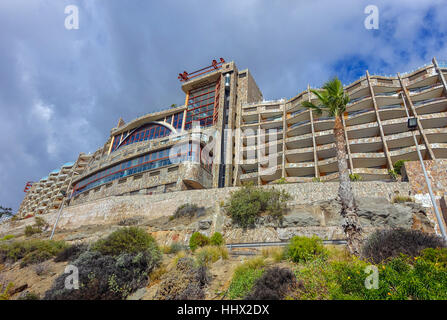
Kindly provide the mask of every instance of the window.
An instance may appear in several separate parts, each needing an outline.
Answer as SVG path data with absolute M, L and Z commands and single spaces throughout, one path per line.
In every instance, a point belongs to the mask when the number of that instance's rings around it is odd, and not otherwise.
M 205 127 L 209 126 L 213 124 L 213 118 L 215 97 L 216 87 L 216 83 L 212 84 L 203 88 L 193 90 L 189 92 L 188 108 L 185 125 L 186 130 L 191 129 L 193 121 L 199 121 L 201 126 Z
M 173 159 L 169 159 L 169 148 L 157 151 L 137 157 L 131 160 L 126 161 L 111 168 L 108 168 L 96 173 L 95 174 L 80 181 L 74 187 L 73 196 L 80 193 L 110 182 L 114 180 L 119 179 L 118 183 L 122 183 L 126 181 L 126 177 L 131 175 L 138 174 L 145 171 L 167 166 L 185 161 L 199 162 L 201 153 L 200 145 L 193 143 L 189 143 L 186 148 L 181 148 L 181 152 Z M 201 165 L 206 169 L 210 170 L 211 164 Z M 150 174 L 151 176 L 159 173 L 159 171 Z
M 152 123 L 144 125 L 137 129 L 127 137 L 122 137 L 126 139 L 120 144 L 120 141 L 123 134 L 117 135 L 116 136 L 111 150 L 112 152 L 118 149 L 123 146 L 137 142 L 149 140 L 163 137 L 168 136 L 171 132 L 168 128 L 162 125 Z

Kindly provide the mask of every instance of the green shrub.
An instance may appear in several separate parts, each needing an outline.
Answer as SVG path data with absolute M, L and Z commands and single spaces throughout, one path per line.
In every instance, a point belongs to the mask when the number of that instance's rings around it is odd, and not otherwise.
M 421 258 L 438 266 L 441 268 L 447 268 L 447 248 L 426 248 L 421 251 Z
M 14 262 L 21 260 L 21 268 L 29 264 L 39 263 L 52 258 L 62 251 L 67 246 L 63 241 L 43 240 L 29 240 L 27 241 L 17 241 L 0 245 L 0 263 L 5 261 Z
M 10 292 L 14 286 L 14 284 L 10 282 L 4 288 L 2 284 L 0 284 L 0 301 L 3 300 L 9 300 L 11 296 Z
M 211 236 L 210 241 L 210 243 L 211 245 L 220 246 L 224 244 L 224 240 L 222 234 L 218 232 L 216 232 Z
M 229 202 L 226 206 L 227 211 L 233 222 L 245 228 L 254 226 L 256 220 L 260 215 L 262 213 L 266 213 L 276 219 L 281 219 L 283 214 L 287 207 L 287 200 L 290 199 L 290 195 L 283 190 L 279 191 L 273 188 L 267 189 L 262 188 L 251 185 L 245 185 L 240 189 L 232 193 Z
M 249 294 L 253 287 L 257 279 L 258 279 L 263 275 L 264 271 L 264 263 L 263 259 L 254 258 L 237 267 L 234 272 L 227 294 L 229 299 L 241 299 L 245 297 Z
M 404 165 L 404 161 L 405 162 L 410 160 L 399 160 L 395 162 L 393 166 L 394 167 L 394 171 L 398 174 L 401 175 L 401 170 Z
M 377 264 L 391 258 L 398 257 L 403 254 L 413 257 L 419 256 L 422 250 L 428 248 L 441 248 L 446 247 L 445 241 L 440 237 L 434 234 L 429 234 L 416 230 L 399 228 L 397 229 L 385 229 L 376 231 L 367 238 L 362 249 L 362 256 L 366 259 Z
M 391 179 L 395 181 L 396 181 L 398 177 L 398 173 L 393 169 L 392 170 L 388 170 L 388 174 L 389 173 Z
M 14 238 L 16 236 L 12 235 L 5 235 L 4 237 L 0 239 L 0 241 L 6 241 Z
M 58 254 L 54 259 L 55 262 L 73 261 L 77 259 L 81 253 L 85 252 L 88 248 L 88 244 L 74 244 L 64 249 L 60 252 Z
M 321 178 L 319 177 L 313 177 L 312 180 L 312 182 L 321 182 Z
M 136 227 L 125 227 L 114 232 L 104 239 L 100 239 L 92 246 L 92 250 L 98 251 L 104 255 L 119 255 L 123 253 L 131 253 L 142 252 L 146 250 L 154 247 L 158 248 L 153 237 L 144 230 L 140 228 Z
M 32 225 L 27 225 L 24 232 L 25 236 L 29 237 L 35 234 L 40 233 L 43 231 L 40 228 L 31 226 Z
M 286 254 L 288 258 L 295 262 L 309 261 L 318 258 L 326 258 L 328 253 L 323 244 L 322 240 L 316 236 L 311 237 L 313 238 L 305 237 L 294 236 L 291 240 L 286 250 Z
M 197 248 L 205 246 L 209 244 L 210 244 L 210 239 L 206 236 L 202 234 L 199 232 L 194 232 L 191 236 L 190 240 L 189 241 L 189 246 L 192 251 L 195 251 Z
M 79 290 L 70 290 L 65 287 L 66 274 L 60 275 L 53 284 L 52 288 L 45 293 L 44 300 L 109 300 L 124 299 L 133 292 L 146 285 L 151 272 L 160 265 L 161 253 L 154 239 L 142 229 L 135 227 L 126 227 L 112 233 L 104 239 L 99 240 L 88 249 L 82 245 L 74 246 L 63 254 L 60 258 L 74 260 L 70 263 L 79 269 Z
M 330 265 L 331 272 L 327 275 L 331 276 L 336 284 L 331 289 L 331 299 L 338 299 L 386 300 L 384 299 L 401 300 L 412 300 L 447 299 L 447 293 L 445 289 L 447 283 L 447 274 L 444 269 L 438 267 L 434 264 L 421 258 L 415 259 L 413 264 L 409 262 L 412 260 L 404 254 L 399 257 L 393 258 L 385 264 L 377 265 L 378 275 L 379 280 L 377 289 L 372 288 L 368 290 L 364 284 L 366 279 L 369 274 L 365 272 L 366 263 L 361 261 L 356 261 L 352 263 L 337 263 Z
M 40 229 L 42 230 L 44 228 L 48 226 L 48 224 L 45 219 L 44 219 L 41 217 L 36 216 L 35 219 L 35 226 Z
M 351 181 L 355 182 L 356 181 L 360 181 L 364 179 L 360 176 L 360 175 L 356 173 L 351 173 L 353 174 L 349 174 L 349 177 Z
M 393 197 L 391 201 L 393 203 L 399 203 L 414 202 L 414 199 L 412 197 L 408 196 L 405 196 L 397 195 Z
M 226 259 L 228 259 L 228 251 L 226 247 L 222 246 L 216 246 L 212 245 L 214 246 L 205 246 L 197 249 L 194 253 L 198 265 L 202 266 L 202 265 L 206 266 L 217 261 L 221 258 L 225 260 Z
M 174 254 L 183 250 L 186 250 L 187 248 L 188 247 L 182 244 L 177 242 L 173 242 L 169 247 L 169 253 L 174 253 Z
M 283 177 L 280 178 L 274 181 L 274 184 L 287 184 L 287 180 Z
M 118 300 L 125 299 L 133 292 L 146 285 L 150 274 L 160 263 L 161 255 L 157 247 L 155 246 L 138 252 L 124 252 L 117 255 L 105 255 L 98 251 L 85 251 L 74 261 L 71 264 L 77 267 L 79 271 L 79 290 L 67 289 L 65 286 L 66 274 L 62 274 L 56 279 L 51 288 L 45 294 L 44 300 Z
M 26 293 L 22 296 L 19 297 L 19 300 L 40 300 L 40 298 L 38 294 L 32 292 L 28 292 Z

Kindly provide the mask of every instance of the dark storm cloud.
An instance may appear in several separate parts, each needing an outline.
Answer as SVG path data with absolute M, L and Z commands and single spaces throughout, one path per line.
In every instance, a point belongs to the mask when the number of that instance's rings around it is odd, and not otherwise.
M 381 29 L 372 31 L 363 28 L 364 10 L 369 1 L 167 1 L 107 0 L 71 1 L 3 0 L 0 5 L 0 205 L 18 208 L 26 181 L 39 179 L 65 162 L 75 160 L 80 152 L 93 152 L 104 143 L 121 115 L 127 122 L 138 116 L 176 103 L 181 105 L 185 99 L 175 75 L 184 70 L 190 71 L 209 64 L 212 59 L 221 57 L 235 61 L 240 69 L 250 68 L 266 99 L 290 98 L 306 88 L 307 84 L 317 86 L 337 73 L 345 83 L 352 81 L 365 66 L 373 73 L 393 73 L 414 68 L 429 61 L 433 55 L 447 57 L 445 46 L 446 21 L 440 18 L 447 13 L 441 1 L 375 1 L 380 10 Z M 80 22 L 78 30 L 66 30 L 64 7 L 70 4 L 79 6 Z

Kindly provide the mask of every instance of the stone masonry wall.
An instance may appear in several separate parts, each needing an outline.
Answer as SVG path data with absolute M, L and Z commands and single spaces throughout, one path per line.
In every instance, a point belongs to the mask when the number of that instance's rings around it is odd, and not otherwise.
M 428 189 L 422 169 L 421 165 L 419 161 L 408 161 L 404 163 L 405 169 L 402 175 L 407 177 L 411 187 L 411 192 L 414 196 L 417 203 L 420 203 L 427 208 L 427 214 L 430 219 L 435 225 L 437 232 L 439 232 L 439 228 L 432 204 Z M 447 215 L 447 209 L 445 205 L 447 196 L 447 160 L 428 160 L 424 161 L 428 176 L 430 180 L 432 189 L 437 202 L 438 208 L 443 216 L 444 222 L 443 222 L 446 227 Z
M 148 195 L 142 195 L 112 196 L 81 204 L 65 207 L 57 228 L 74 229 L 80 226 L 116 223 L 125 218 L 140 216 L 153 219 L 172 215 L 179 206 L 186 203 L 192 203 L 209 207 L 218 206 L 229 197 L 231 192 L 238 189 L 238 187 L 228 187 L 230 188 L 214 189 L 191 190 Z M 279 189 L 284 189 L 291 194 L 290 205 L 303 204 L 311 204 L 317 201 L 336 199 L 338 190 L 339 182 L 327 182 L 323 183 L 296 183 L 273 186 Z M 356 197 L 381 197 L 391 200 L 395 194 L 407 195 L 411 193 L 409 184 L 404 182 L 355 182 L 352 187 Z M 34 218 L 0 224 L 0 234 L 13 234 L 23 230 L 24 226 L 34 224 Z M 42 216 L 50 225 L 54 224 L 57 214 L 57 209 Z

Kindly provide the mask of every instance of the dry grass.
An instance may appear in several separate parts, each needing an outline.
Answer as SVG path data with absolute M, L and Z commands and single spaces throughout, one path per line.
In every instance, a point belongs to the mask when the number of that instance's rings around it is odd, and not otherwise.
M 415 202 L 414 198 L 409 196 L 408 196 L 397 195 L 393 197 L 391 202 L 394 203 L 400 203 L 411 202 Z
M 261 254 L 265 259 L 269 258 L 273 259 L 274 262 L 280 262 L 285 259 L 284 258 L 285 251 L 284 248 L 280 247 L 268 247 L 262 249 Z
M 224 246 L 204 246 L 204 247 L 197 249 L 194 254 L 195 258 L 199 265 L 208 265 L 217 261 L 221 258 L 225 260 L 228 259 L 229 253 L 228 254 L 228 249 Z

